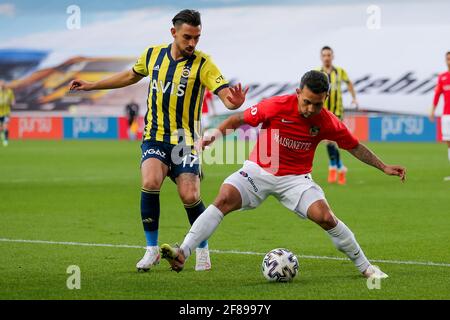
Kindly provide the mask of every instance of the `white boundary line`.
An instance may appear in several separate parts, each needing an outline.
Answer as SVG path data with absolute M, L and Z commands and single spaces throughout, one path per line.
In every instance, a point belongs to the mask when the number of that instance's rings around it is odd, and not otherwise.
M 45 244 L 56 245 L 82 246 L 91 247 L 102 247 L 119 248 L 146 249 L 142 246 L 121 244 L 105 244 L 91 243 L 69 242 L 38 240 L 10 239 L 4 238 L 0 238 L 0 242 L 11 243 Z M 445 267 L 450 267 L 450 263 L 440 263 L 434 262 L 414 261 L 390 260 L 376 259 L 370 259 L 371 262 L 380 263 L 404 265 L 430 266 Z M 210 250 L 211 252 L 221 254 L 255 255 L 264 256 L 265 253 L 254 252 L 248 251 L 226 250 Z M 341 257 L 320 256 L 308 255 L 298 255 L 299 258 L 304 259 L 326 260 L 345 261 L 349 261 L 349 259 Z

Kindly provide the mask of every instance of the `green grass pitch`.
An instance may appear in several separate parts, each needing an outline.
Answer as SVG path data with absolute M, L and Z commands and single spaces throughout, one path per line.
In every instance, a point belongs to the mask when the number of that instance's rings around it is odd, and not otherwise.
M 334 212 L 352 229 L 369 259 L 386 260 L 377 263 L 391 278 L 382 281 L 380 289 L 369 290 L 364 280 L 349 261 L 328 259 L 324 257 L 345 257 L 336 251 L 326 233 L 312 223 L 300 219 L 271 198 L 254 211 L 236 212 L 226 218 L 210 240 L 210 248 L 221 251 L 212 253 L 212 271 L 199 273 L 193 270 L 195 259 L 190 259 L 184 271 L 179 274 L 170 271 L 165 261 L 148 273 L 136 273 L 135 264 L 143 255 L 144 249 L 129 247 L 111 247 L 40 243 L 10 242 L 17 239 L 100 244 L 143 246 L 144 242 L 139 210 L 140 186 L 139 160 L 140 154 L 139 142 L 115 141 L 12 141 L 9 147 L 0 150 L 0 299 L 450 299 L 450 181 L 444 181 L 444 176 L 450 176 L 450 166 L 446 157 L 446 147 L 441 144 L 403 143 L 367 144 L 387 162 L 405 165 L 408 170 L 407 182 L 403 185 L 397 178 L 388 177 L 344 153 L 344 162 L 349 167 L 348 186 L 326 185 L 326 152 L 324 146 L 319 146 L 313 176 L 324 189 Z M 188 221 L 174 184 L 168 179 L 161 192 L 160 242 L 180 243 L 188 229 Z M 300 274 L 291 284 L 267 283 L 259 270 L 263 256 L 256 254 L 243 254 L 238 252 L 264 253 L 278 247 L 286 247 L 300 256 Z M 206 178 L 202 185 L 202 196 L 206 204 L 211 203 L 225 177 L 237 169 L 239 165 L 204 166 Z M 81 290 L 70 290 L 66 288 L 67 268 L 75 264 L 81 269 Z M 422 264 L 415 262 L 434 262 L 438 265 Z M 222 252 L 232 250 L 239 253 Z

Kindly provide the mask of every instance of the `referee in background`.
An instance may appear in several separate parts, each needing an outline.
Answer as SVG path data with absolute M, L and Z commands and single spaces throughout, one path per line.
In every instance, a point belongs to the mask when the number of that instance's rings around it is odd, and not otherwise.
M 342 98 L 342 82 L 346 83 L 348 90 L 352 96 L 352 104 L 358 109 L 358 104 L 354 87 L 348 76 L 346 71 L 343 68 L 333 65 L 334 55 L 333 49 L 328 46 L 324 46 L 321 50 L 321 56 L 322 66 L 316 69 L 323 72 L 329 77 L 330 89 L 329 96 L 325 102 L 324 107 L 338 117 L 341 121 L 343 120 L 344 110 Z M 346 185 L 346 175 L 347 169 L 343 164 L 337 144 L 331 141 L 327 141 L 327 148 L 329 159 L 329 166 L 328 183 L 337 183 L 341 185 Z

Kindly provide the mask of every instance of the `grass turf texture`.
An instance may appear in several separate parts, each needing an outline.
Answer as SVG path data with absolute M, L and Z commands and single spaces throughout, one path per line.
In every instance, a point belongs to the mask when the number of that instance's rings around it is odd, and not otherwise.
M 0 299 L 450 299 L 450 267 L 376 263 L 391 277 L 381 282 L 381 290 L 370 290 L 351 262 L 300 258 L 300 274 L 291 284 L 267 283 L 259 270 L 263 256 L 236 254 L 212 253 L 213 271 L 194 272 L 195 257 L 190 258 L 184 271 L 180 275 L 170 271 L 165 261 L 147 273 L 136 273 L 135 264 L 142 256 L 145 250 L 139 249 L 0 242 Z M 139 211 L 140 184 L 139 163 L 139 142 L 95 141 L 12 141 L 9 147 L 0 149 L 0 238 L 118 244 L 145 245 Z M 450 264 L 449 240 L 450 220 L 450 182 L 442 181 L 450 172 L 444 145 L 403 143 L 380 144 L 370 143 L 370 147 L 387 162 L 405 165 L 408 169 L 408 181 L 402 185 L 397 178 L 389 177 L 343 153 L 344 161 L 349 168 L 347 187 L 326 184 L 327 165 L 325 146 L 319 146 L 315 163 L 314 178 L 322 186 L 335 213 L 352 229 L 369 259 L 430 261 Z M 256 210 L 234 213 L 225 219 L 210 241 L 211 249 L 263 252 L 279 247 L 285 247 L 300 255 L 345 257 L 336 251 L 326 233 L 311 222 L 301 220 L 271 198 Z M 161 193 L 160 242 L 180 242 L 189 228 L 187 218 L 172 181 L 166 180 Z M 225 177 L 241 166 L 237 165 L 204 166 L 206 177 L 202 185 L 202 196 L 206 204 L 211 203 Z M 81 290 L 67 290 L 68 265 L 78 265 L 81 269 Z

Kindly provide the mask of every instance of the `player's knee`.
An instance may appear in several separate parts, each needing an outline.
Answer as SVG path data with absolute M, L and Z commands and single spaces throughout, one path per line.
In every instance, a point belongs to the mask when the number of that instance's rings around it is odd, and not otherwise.
M 334 228 L 337 224 L 337 220 L 336 218 L 330 210 L 327 210 L 323 212 L 323 213 L 320 217 L 318 222 L 321 227 L 327 230 Z
M 200 193 L 196 190 L 191 190 L 181 191 L 180 189 L 180 197 L 183 203 L 186 204 L 192 204 L 196 202 L 200 199 Z
M 235 210 L 239 209 L 241 204 L 241 200 L 236 198 L 235 194 L 233 194 L 230 190 L 224 189 L 222 189 L 217 197 L 214 202 L 214 206 L 215 206 L 225 215 Z
M 156 179 L 146 179 L 144 178 L 142 182 L 142 188 L 143 188 L 147 190 L 160 190 L 161 184 L 160 182 L 155 180 Z

